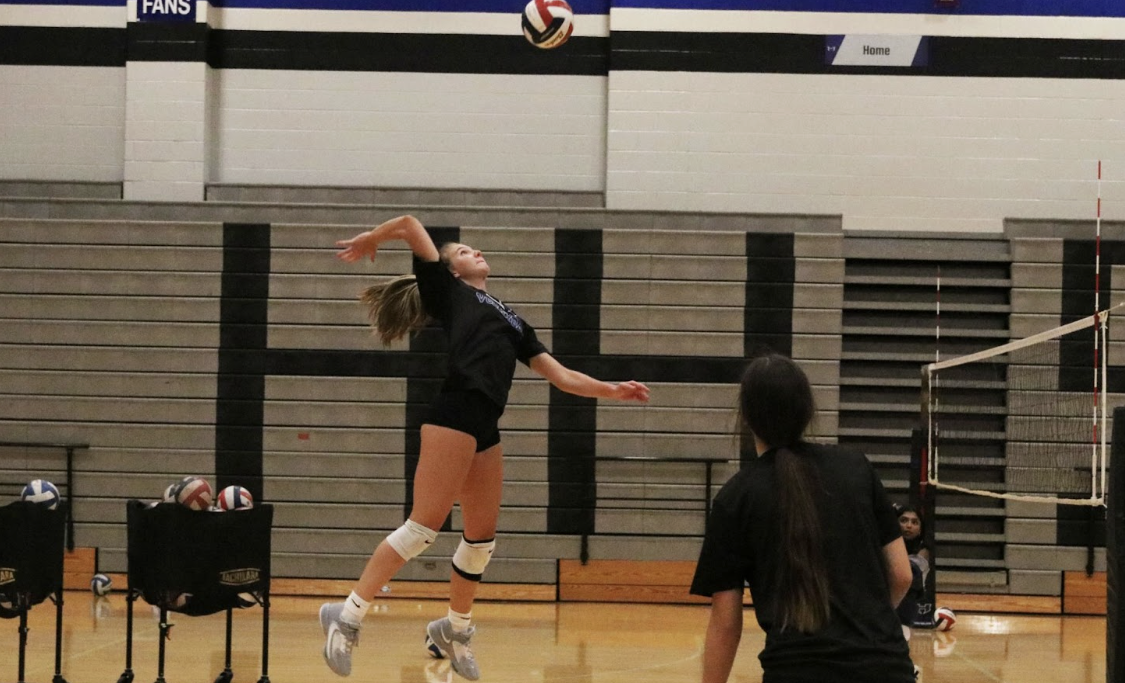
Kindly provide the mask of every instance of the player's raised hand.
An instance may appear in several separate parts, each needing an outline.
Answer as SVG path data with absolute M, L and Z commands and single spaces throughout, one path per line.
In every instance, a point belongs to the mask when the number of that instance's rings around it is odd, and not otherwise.
M 336 241 L 336 246 L 342 249 L 336 253 L 336 257 L 346 262 L 353 262 L 366 257 L 373 261 L 378 249 L 378 242 L 371 231 L 358 234 L 353 238 Z

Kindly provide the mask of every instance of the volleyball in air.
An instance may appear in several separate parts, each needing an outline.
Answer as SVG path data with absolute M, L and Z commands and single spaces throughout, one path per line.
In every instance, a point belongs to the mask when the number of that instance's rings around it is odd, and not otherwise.
M 569 4 L 564 0 L 530 0 L 526 6 L 522 15 L 522 26 L 524 35 L 531 44 L 539 48 L 546 49 L 556 48 L 566 42 L 573 32 L 573 12 Z
M 955 613 L 950 609 L 946 607 L 941 607 L 935 610 L 934 617 L 935 628 L 939 631 L 947 631 L 953 628 L 957 619 Z
M 51 482 L 40 479 L 35 479 L 28 483 L 22 490 L 20 496 L 20 501 L 27 501 L 42 505 L 51 510 L 57 509 L 60 499 L 60 495 L 58 490 Z

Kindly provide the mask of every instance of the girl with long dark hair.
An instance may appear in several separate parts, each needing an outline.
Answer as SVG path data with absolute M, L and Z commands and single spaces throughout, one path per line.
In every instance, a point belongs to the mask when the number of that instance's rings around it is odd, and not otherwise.
M 931 554 L 925 543 L 924 526 L 920 514 L 913 506 L 896 504 L 895 509 L 900 525 L 913 576 L 912 585 L 897 611 L 904 628 L 904 636 L 910 639 L 910 627 L 917 626 L 928 627 L 932 626 L 933 616 L 932 605 L 927 603 L 923 610 L 919 610 L 919 603 L 926 603 L 926 582 L 930 572 Z
M 755 358 L 745 371 L 740 390 L 740 419 L 759 456 L 727 482 L 715 498 L 691 592 L 712 598 L 703 662 L 703 683 L 726 683 L 741 639 L 743 589 L 748 583 L 758 623 L 767 635 L 760 657 L 765 683 L 797 681 L 912 683 L 914 671 L 895 609 L 910 585 L 911 573 L 896 514 L 872 466 L 863 455 L 834 446 L 812 444 L 802 438 L 815 412 L 811 387 L 803 371 L 791 360 L 777 354 Z
M 453 670 L 468 680 L 481 677 L 471 646 L 471 610 L 478 584 L 493 552 L 502 490 L 502 452 L 498 421 L 505 408 L 517 360 L 524 363 L 561 391 L 587 397 L 647 402 L 650 389 L 638 382 L 607 383 L 567 368 L 551 356 L 527 321 L 486 290 L 490 268 L 480 251 L 459 242 L 436 247 L 421 223 L 411 216 L 401 216 L 339 243 L 338 257 L 348 263 L 375 256 L 380 245 L 389 240 L 404 240 L 414 253 L 414 273 L 369 288 L 361 295 L 377 333 L 386 344 L 422 327 L 430 317 L 440 322 L 449 339 L 446 380 L 422 423 L 420 453 L 414 480 L 413 506 L 408 520 L 377 546 L 349 597 L 344 602 L 323 604 L 319 617 L 326 636 L 324 658 L 333 673 L 350 675 L 352 650 L 358 642 L 360 623 L 376 594 L 407 562 L 429 548 L 456 501 L 461 506 L 463 537 L 451 561 L 449 615 L 428 624 L 427 636 L 450 659 Z

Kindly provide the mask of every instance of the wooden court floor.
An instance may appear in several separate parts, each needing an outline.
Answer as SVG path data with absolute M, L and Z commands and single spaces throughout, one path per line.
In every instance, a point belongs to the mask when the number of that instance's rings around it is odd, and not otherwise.
M 702 639 L 708 615 L 707 606 L 483 602 L 473 609 L 478 631 L 474 644 L 484 681 L 512 683 L 664 683 L 700 680 Z M 910 644 L 925 683 L 1105 683 L 1105 617 L 1016 616 L 960 614 L 956 627 L 946 635 L 916 630 Z M 424 624 L 446 612 L 442 601 L 379 600 L 365 624 L 350 681 L 381 683 L 455 683 L 464 679 L 450 673 L 447 663 L 430 659 L 423 650 Z M 124 668 L 126 601 L 120 592 L 99 600 L 84 591 L 65 592 L 63 675 L 69 683 L 114 683 Z M 315 683 L 341 680 L 325 668 L 320 653 L 323 641 L 316 614 L 322 598 L 276 597 L 271 612 L 269 678 L 276 683 Z M 173 615 L 165 675 L 167 683 L 211 683 L 223 668 L 225 618 L 219 614 L 205 617 Z M 261 674 L 261 610 L 256 608 L 235 612 L 232 667 L 235 683 L 255 683 Z M 46 602 L 31 611 L 26 681 L 48 683 L 54 672 L 54 606 Z M 136 683 L 152 683 L 157 675 L 157 621 L 148 605 L 139 600 L 135 605 L 134 666 Z M 764 640 L 748 610 L 743 644 L 731 681 L 739 683 L 761 680 L 756 656 Z M 18 620 L 0 620 L 0 681 L 17 681 Z

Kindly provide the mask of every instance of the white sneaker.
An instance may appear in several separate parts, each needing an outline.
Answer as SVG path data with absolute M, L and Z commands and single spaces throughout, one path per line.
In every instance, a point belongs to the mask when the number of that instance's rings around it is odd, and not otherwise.
M 427 634 L 433 643 L 449 660 L 454 671 L 467 680 L 475 681 L 480 678 L 480 672 L 471 648 L 471 638 L 475 631 L 475 626 L 463 632 L 455 632 L 448 618 L 443 618 L 429 623 L 427 627 Z
M 323 653 L 328 667 L 335 673 L 341 676 L 348 676 L 351 672 L 351 659 L 352 649 L 358 645 L 359 635 L 359 627 L 350 624 L 341 619 L 344 603 L 326 603 L 320 607 L 319 616 L 322 628 L 326 636 L 326 641 Z

